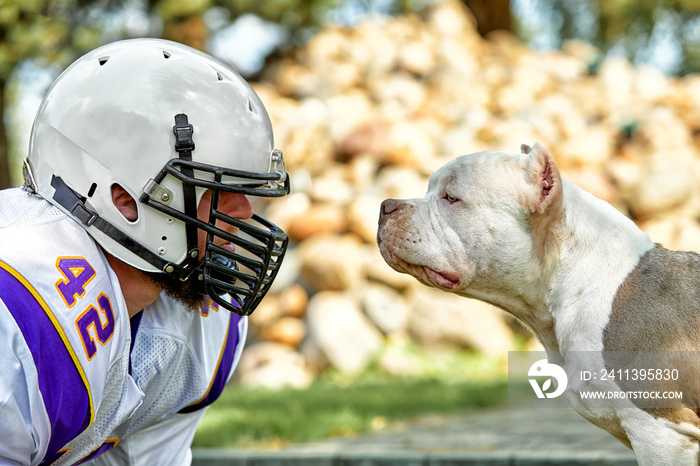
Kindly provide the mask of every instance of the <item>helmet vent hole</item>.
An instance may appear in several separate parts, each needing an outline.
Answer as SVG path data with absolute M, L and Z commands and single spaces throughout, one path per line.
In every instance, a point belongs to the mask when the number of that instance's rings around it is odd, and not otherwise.
M 110 57 L 102 57 L 98 59 L 98 62 L 101 67 L 102 66 L 106 64 Z
M 168 237 L 167 239 L 167 236 L 162 236 L 161 239 L 163 241 L 167 241 Z
M 247 110 L 251 113 L 256 113 L 256 110 L 254 106 L 252 101 L 249 98 L 247 101 Z
M 163 55 L 165 59 L 169 59 L 171 57 L 171 53 L 167 51 L 164 50 L 163 53 Z
M 96 183 L 93 183 L 90 187 L 87 194 L 87 197 L 92 197 L 96 191 L 97 185 Z
M 223 75 L 222 77 L 221 73 L 217 72 L 217 79 L 220 81 L 224 80 L 223 79 Z

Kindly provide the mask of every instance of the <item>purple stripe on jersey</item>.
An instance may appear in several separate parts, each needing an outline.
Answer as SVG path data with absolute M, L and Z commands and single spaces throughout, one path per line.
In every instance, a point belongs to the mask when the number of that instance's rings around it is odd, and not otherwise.
M 132 364 L 131 353 L 132 355 L 140 322 L 143 316 L 143 310 L 131 317 L 130 322 L 131 337 L 130 348 L 130 354 L 128 371 L 129 375 L 132 375 Z
M 41 464 L 50 464 L 65 452 L 58 453 L 64 445 L 87 428 L 90 422 L 91 415 L 90 398 L 84 381 L 61 337 L 44 309 L 45 304 L 38 301 L 22 282 L 0 265 L 0 297 L 14 318 L 32 355 L 38 375 L 38 383 L 50 421 L 52 434 L 44 460 Z
M 234 313 L 230 313 L 230 317 L 227 337 L 213 381 L 206 396 L 197 402 L 182 409 L 179 413 L 188 413 L 196 411 L 209 405 L 215 401 L 220 396 L 224 389 L 228 380 L 228 377 L 231 372 L 235 354 L 240 339 L 239 336 L 238 324 L 242 317 Z
M 103 444 L 92 452 L 87 456 L 81 460 L 77 462 L 74 466 L 82 464 L 94 459 L 110 450 L 114 447 L 119 443 L 119 439 L 107 439 Z

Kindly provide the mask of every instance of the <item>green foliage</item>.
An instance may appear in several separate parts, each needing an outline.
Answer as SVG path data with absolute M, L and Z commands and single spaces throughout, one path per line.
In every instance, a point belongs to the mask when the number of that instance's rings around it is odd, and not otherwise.
M 221 0 L 221 5 L 230 10 L 234 16 L 249 13 L 255 14 L 266 20 L 278 23 L 291 29 L 296 29 L 304 27 L 319 26 L 323 21 L 324 14 L 341 3 L 341 0 L 270 0 L 263 2 L 252 0 Z
M 196 16 L 201 15 L 211 7 L 211 0 L 160 0 L 155 6 L 155 10 L 164 21 L 170 21 L 174 19 L 190 16 Z
M 593 44 L 604 53 L 613 50 L 638 63 L 649 61 L 651 47 L 660 43 L 676 48 L 680 58 L 670 72 L 680 75 L 700 71 L 700 0 L 652 0 L 648 1 L 626 0 L 582 0 L 574 2 L 561 0 L 531 0 L 538 17 L 536 21 L 528 20 L 515 16 L 516 32 L 526 43 L 535 43 L 548 34 L 555 36 L 552 45 L 558 48 L 567 39 L 583 39 Z M 665 49 L 661 53 L 674 53 L 673 49 Z
M 453 381 L 449 382 L 436 378 L 397 378 L 384 381 L 358 381 L 345 386 L 326 381 L 317 382 L 305 390 L 286 389 L 274 390 L 233 386 L 228 388 L 206 414 L 198 429 L 193 446 L 198 447 L 241 447 L 279 445 L 291 442 L 307 442 L 335 436 L 361 434 L 396 422 L 430 414 L 454 414 L 491 406 L 504 405 L 507 399 L 507 383 L 502 380 L 486 382 Z
M 37 60 L 47 64 L 57 64 L 61 67 L 65 67 L 78 55 L 99 45 L 102 39 L 100 29 L 87 20 L 93 14 L 106 11 L 114 6 L 111 0 L 0 0 L 0 190 L 11 185 L 8 151 L 8 140 L 4 124 L 6 107 L 12 104 L 11 80 L 16 67 L 22 60 Z M 13 152 L 24 154 L 27 148 L 22 147 Z
M 303 45 L 304 41 L 321 27 L 326 21 L 327 13 L 342 4 L 345 0 L 267 0 L 263 2 L 256 0 L 216 0 L 217 5 L 224 8 L 230 12 L 232 19 L 247 14 L 254 14 L 267 21 L 279 24 L 289 31 L 290 44 L 283 44 L 282 48 L 288 47 L 292 45 Z
M 598 19 L 599 23 L 594 44 L 606 50 L 613 44 L 620 44 L 630 55 L 634 55 L 640 46 L 648 42 L 652 35 L 655 27 L 664 15 L 678 27 L 667 32 L 680 42 L 686 42 L 683 29 L 691 22 L 697 18 L 697 14 L 700 9 L 700 3 L 696 0 L 658 0 L 650 2 L 641 2 L 630 0 L 594 0 L 594 5 L 598 13 Z
M 316 383 L 303 390 L 288 388 L 276 390 L 244 387 L 232 385 L 225 390 L 220 399 L 210 407 L 199 426 L 193 445 L 197 447 L 232 447 L 277 446 L 288 443 L 307 442 L 340 435 L 356 435 L 383 428 L 391 424 L 426 415 L 462 413 L 482 408 L 505 405 L 507 401 L 506 356 L 491 356 L 466 351 L 427 354 L 415 348 L 415 354 L 426 364 L 421 366 L 419 375 L 402 377 L 391 376 L 374 365 L 361 374 L 349 375 L 334 371 L 325 372 Z
M 49 63 L 58 61 L 67 66 L 63 61 L 72 59 L 75 53 L 79 53 L 99 45 L 99 36 L 95 27 L 84 22 L 87 12 L 95 8 L 103 8 L 110 3 L 95 0 L 0 0 L 0 37 L 4 38 L 0 44 L 0 81 L 6 82 L 18 62 L 25 59 L 39 58 Z M 73 48 L 77 49 L 72 53 L 67 53 Z

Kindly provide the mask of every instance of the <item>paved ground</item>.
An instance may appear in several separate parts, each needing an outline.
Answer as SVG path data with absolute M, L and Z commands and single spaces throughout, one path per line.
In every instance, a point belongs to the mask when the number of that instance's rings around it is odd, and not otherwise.
M 481 412 L 464 416 L 426 418 L 371 435 L 351 438 L 336 438 L 308 444 L 293 445 L 276 451 L 246 450 L 194 450 L 193 466 L 445 466 L 578 465 L 632 466 L 636 464 L 633 453 L 605 432 L 591 425 L 569 409 L 511 409 Z

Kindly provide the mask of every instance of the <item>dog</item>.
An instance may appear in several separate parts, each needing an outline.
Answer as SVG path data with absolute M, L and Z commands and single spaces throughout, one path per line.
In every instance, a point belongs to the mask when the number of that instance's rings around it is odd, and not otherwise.
M 532 147 L 523 144 L 520 152 L 497 151 L 461 156 L 443 166 L 431 176 L 425 198 L 405 200 L 387 199 L 381 204 L 377 240 L 383 258 L 394 270 L 411 275 L 431 287 L 488 302 L 507 311 L 531 329 L 546 350 L 549 361 L 556 361 L 569 374 L 570 387 L 567 401 L 582 416 L 633 449 L 640 465 L 697 465 L 700 457 L 700 411 L 698 407 L 700 372 L 692 363 L 681 367 L 690 395 L 667 408 L 647 408 L 632 400 L 592 403 L 579 397 L 585 381 L 575 380 L 583 367 L 578 354 L 644 354 L 648 352 L 691 352 L 700 350 L 700 254 L 671 251 L 653 242 L 634 222 L 607 203 L 563 179 L 551 154 L 538 142 Z M 586 380 L 588 388 L 611 389 L 617 383 L 609 380 Z

